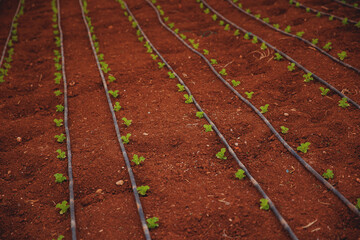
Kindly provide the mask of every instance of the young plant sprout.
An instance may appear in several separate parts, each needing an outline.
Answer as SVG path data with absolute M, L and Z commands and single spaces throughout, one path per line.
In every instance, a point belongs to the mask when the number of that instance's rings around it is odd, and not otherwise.
M 295 63 L 290 63 L 290 65 L 286 67 L 289 69 L 287 70 L 291 72 L 295 70 Z
M 174 79 L 175 77 L 174 73 L 173 73 L 169 71 L 168 74 L 170 79 Z
M 316 17 L 321 17 L 321 13 L 319 12 L 317 12 Z
M 265 23 L 269 23 L 270 22 L 269 18 L 263 18 L 263 20 Z
M 64 176 L 62 175 L 64 174 L 57 173 L 55 174 L 54 175 L 56 184 L 57 183 L 61 183 L 66 180 L 68 179 Z
M 334 16 L 332 14 L 330 17 L 329 15 L 329 19 L 331 22 L 334 18 Z
M 184 40 L 186 40 L 187 37 L 185 36 L 187 35 L 181 34 L 180 33 L 180 37 Z
M 303 152 L 303 153 L 307 153 L 308 150 L 310 145 L 312 144 L 309 142 L 305 142 L 307 143 L 301 143 L 300 146 L 297 147 L 297 150 Z
M 226 23 L 222 20 L 220 20 L 219 23 L 220 26 L 222 26 Z
M 71 207 L 69 206 L 67 201 L 63 201 L 62 203 L 58 203 L 56 206 L 56 208 L 59 208 L 60 210 L 60 214 L 63 214 L 67 212 L 67 210 Z
M 219 73 L 224 76 L 226 76 L 227 75 L 226 71 L 227 70 L 223 68 Z
M 129 139 L 131 135 L 129 132 L 126 136 L 121 136 L 122 141 L 124 144 L 128 144 L 129 143 Z
M 304 82 L 309 82 L 313 80 L 312 73 L 309 72 L 309 73 L 303 75 L 304 79 Z
M 318 39 L 316 38 L 314 39 L 312 39 L 312 44 L 315 45 L 318 43 Z
M 283 58 L 279 53 L 275 53 L 275 55 L 274 59 L 278 61 L 282 60 Z
M 339 105 L 337 105 L 343 108 L 349 107 L 350 106 L 347 102 L 347 98 L 345 97 L 340 100 L 339 101 Z
M 137 39 L 141 42 L 143 42 L 144 38 L 143 36 L 142 36 Z
M 259 14 L 255 14 L 254 17 L 258 19 L 260 19 L 261 15 Z
M 280 25 L 278 24 L 273 24 L 273 26 L 277 29 L 281 28 L 280 27 Z
M 124 125 L 126 125 L 128 127 L 131 125 L 132 121 L 133 120 L 128 120 L 128 119 L 124 117 L 122 118 Z
M 260 106 L 261 112 L 261 113 L 265 113 L 269 111 L 268 110 L 269 104 L 265 104 L 264 106 Z
M 204 112 L 197 112 L 196 114 L 196 118 L 197 117 L 200 119 L 204 117 Z
M 181 84 L 177 84 L 178 89 L 178 93 L 179 92 L 185 91 L 185 87 Z
M 60 96 L 62 94 L 61 90 L 58 90 L 54 91 L 55 96 Z
M 252 43 L 254 44 L 258 43 L 258 40 L 256 36 L 253 36 Z
M 244 10 L 248 13 L 251 13 L 251 10 L 249 9 Z
M 229 24 L 226 24 L 224 28 L 224 30 L 229 31 L 230 29 L 230 28 Z
M 250 38 L 249 33 L 245 33 L 244 38 L 244 39 L 249 40 Z
M 57 127 L 59 127 L 63 125 L 63 119 L 54 119 L 54 123 L 55 123 Z
M 204 55 L 209 55 L 209 50 L 205 49 L 203 49 Z
M 284 126 L 279 127 L 281 128 L 281 132 L 284 134 L 288 133 L 289 130 L 290 129 Z
M 111 83 L 115 81 L 116 79 L 114 76 L 110 75 L 109 74 L 108 79 L 109 83 Z
M 158 58 L 158 55 L 154 54 L 151 54 L 152 59 L 155 60 Z
M 267 48 L 266 44 L 264 43 L 266 42 L 262 42 L 261 47 L 259 47 L 263 50 L 266 50 Z
M 210 10 L 208 8 L 204 10 L 204 12 L 205 14 L 209 14 L 210 12 Z
M 115 102 L 114 109 L 115 113 L 116 112 L 120 111 L 121 107 L 119 102 Z
M 164 17 L 164 22 L 167 22 L 169 19 L 169 17 Z
M 179 33 L 179 29 L 177 28 L 173 31 L 177 34 Z
M 345 51 L 341 51 L 343 52 L 337 54 L 339 58 L 339 59 L 343 61 L 347 56 L 347 53 Z
M 356 205 L 357 209 L 359 209 L 360 211 L 360 198 L 357 198 L 357 202 Z
M 333 179 L 334 175 L 332 170 L 328 169 L 326 171 L 322 176 L 326 179 Z
M 110 90 L 109 89 L 108 93 L 115 98 L 117 98 L 119 95 L 119 90 L 114 90 L 116 91 Z
M 196 43 L 192 44 L 195 49 L 198 49 L 199 45 L 199 43 Z
M 234 33 L 234 36 L 236 36 L 240 35 L 240 33 L 238 29 L 236 29 Z
M 210 61 L 212 65 L 218 64 L 216 59 L 211 59 Z
M 159 227 L 159 224 L 157 222 L 160 220 L 156 217 L 151 217 L 153 218 L 149 218 L 145 221 L 147 221 L 147 225 L 149 229 L 153 229 Z
M 226 160 L 228 158 L 225 156 L 226 148 L 221 148 L 220 152 L 217 153 L 216 156 L 218 159 Z
M 342 21 L 343 26 L 344 25 L 347 25 L 348 23 L 348 18 L 345 17 Z
M 56 108 L 56 112 L 63 112 L 64 110 L 64 106 L 62 105 L 57 105 Z
M 57 139 L 57 142 L 62 143 L 66 138 L 64 134 L 59 134 L 61 135 L 56 135 L 53 137 Z
M 248 99 L 251 99 L 253 94 L 255 93 L 253 92 L 245 92 L 245 94 L 246 94 Z
M 187 95 L 189 94 L 184 94 L 184 98 L 187 100 L 184 102 L 188 104 L 193 103 L 193 101 L 192 96 Z
M 323 49 L 327 50 L 331 50 L 332 49 L 331 45 L 332 43 L 331 42 L 327 42 L 323 47 Z
M 235 173 L 235 177 L 241 180 L 245 178 L 245 173 L 244 175 L 245 171 L 241 169 L 240 169 Z
M 163 68 L 165 65 L 165 63 L 159 62 L 158 61 L 158 65 L 159 69 Z
M 318 88 L 320 89 L 321 93 L 322 96 L 326 96 L 327 94 L 330 90 L 330 89 L 322 87 Z
M 237 81 L 233 80 L 231 81 L 233 86 L 235 87 L 239 85 L 240 85 L 240 81 Z
M 205 128 L 205 132 L 209 132 L 214 131 L 212 129 L 212 125 L 208 124 L 210 125 L 207 124 L 204 124 L 203 127 Z
M 297 31 L 296 36 L 301 37 L 303 36 L 305 32 L 301 31 L 302 32 L 298 32 Z
M 173 28 L 175 24 L 173 23 L 169 23 L 168 25 L 171 30 Z
M 268 211 L 266 210 L 270 210 L 268 209 L 270 208 L 268 203 L 268 199 L 266 199 L 262 198 L 261 200 L 260 198 L 260 209 Z
M 290 33 L 291 31 L 291 27 L 289 24 L 284 30 L 285 32 Z
M 133 162 L 137 165 L 139 165 L 146 159 L 142 156 L 139 157 L 136 153 L 135 155 L 134 153 L 132 161 Z
M 57 154 L 58 152 L 57 158 L 62 160 L 66 158 L 66 152 L 62 151 L 61 149 L 57 149 L 56 152 Z
M 211 16 L 214 22 L 215 21 L 217 20 L 217 16 L 218 15 L 214 14 Z
M 145 196 L 148 190 L 149 190 L 149 186 L 145 185 L 147 186 L 141 186 L 137 187 L 137 190 L 140 195 Z

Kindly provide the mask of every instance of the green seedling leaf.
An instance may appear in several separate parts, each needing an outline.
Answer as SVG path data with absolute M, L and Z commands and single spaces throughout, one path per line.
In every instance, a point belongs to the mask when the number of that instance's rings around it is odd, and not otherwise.
M 116 79 L 114 76 L 110 75 L 109 74 L 108 79 L 109 83 L 111 83 L 115 81 Z
M 245 92 L 245 94 L 246 94 L 248 99 L 252 99 L 252 94 L 253 96 L 254 92 Z
M 205 128 L 205 132 L 209 132 L 213 131 L 212 128 L 212 126 L 207 124 L 204 124 L 203 127 Z
M 128 120 L 128 119 L 124 117 L 122 118 L 124 125 L 126 125 L 128 127 L 131 125 L 132 121 L 133 120 Z
M 63 93 L 59 90 L 55 90 L 57 91 L 54 91 L 55 96 L 59 96 Z
M 343 108 L 349 107 L 350 106 L 347 102 L 347 98 L 345 97 L 340 100 L 339 101 L 339 105 L 337 105 Z
M 255 14 L 254 17 L 258 19 L 262 18 L 261 17 L 261 15 L 259 14 Z
M 309 72 L 309 73 L 303 75 L 304 79 L 304 82 L 309 82 L 313 80 L 312 73 Z
M 312 44 L 315 45 L 318 43 L 318 39 L 316 38 L 314 39 L 312 39 Z
M 245 177 L 245 173 L 244 175 L 245 171 L 241 169 L 240 169 L 235 173 L 235 177 L 239 179 L 240 180 L 244 179 Z
M 248 13 L 251 13 L 251 10 L 249 9 L 244 10 Z
M 173 31 L 177 34 L 179 33 L 179 29 L 177 28 Z
M 357 209 L 360 209 L 360 198 L 357 198 L 357 202 L 356 205 Z
M 66 138 L 64 134 L 59 134 L 61 135 L 56 135 L 53 137 L 57 139 L 57 142 L 62 143 Z
M 249 40 L 250 38 L 249 33 L 245 33 L 244 38 L 244 39 Z
M 233 80 L 231 81 L 233 86 L 235 87 L 239 85 L 240 85 L 240 83 L 242 82 Z
M 204 117 L 204 112 L 197 112 L 196 114 L 196 118 L 197 117 L 200 119 Z
M 134 153 L 132 161 L 133 162 L 137 165 L 139 165 L 146 159 L 142 156 L 139 157 L 136 153 L 135 155 Z
M 60 210 L 60 214 L 63 214 L 67 212 L 67 210 L 71 207 L 69 206 L 67 201 L 64 201 L 60 204 L 59 202 L 56 206 L 56 208 L 59 208 Z
M 181 84 L 177 84 L 178 89 L 178 93 L 179 92 L 185 91 L 185 87 Z
M 222 20 L 220 20 L 219 23 L 220 26 L 222 26 L 226 23 Z
M 261 113 L 265 113 L 269 111 L 268 110 L 269 104 L 265 104 L 265 105 L 260 107 L 261 111 Z
M 263 20 L 265 23 L 269 23 L 270 22 L 269 18 L 263 18 Z
M 55 123 L 57 127 L 61 127 L 63 124 L 63 119 L 54 119 L 54 123 Z
M 153 229 L 159 227 L 159 224 L 157 222 L 160 220 L 156 217 L 151 217 L 153 218 L 149 218 L 145 221 L 147 221 L 147 225 L 149 229 Z
M 218 15 L 214 14 L 211 16 L 214 22 L 215 21 L 217 20 L 217 16 Z
M 274 59 L 278 61 L 282 60 L 283 58 L 279 53 L 275 53 L 275 55 Z
M 344 25 L 347 25 L 348 23 L 348 18 L 345 17 L 342 21 L 343 26 Z
M 234 36 L 236 36 L 240 35 L 240 32 L 237 28 L 234 32 Z
M 165 65 L 165 63 L 159 62 L 158 61 L 158 65 L 159 69 L 163 68 Z
M 57 105 L 56 108 L 56 112 L 63 112 L 64 110 L 64 106 L 62 105 Z
M 321 93 L 322 96 L 326 96 L 327 94 L 330 90 L 330 89 L 322 87 L 318 88 L 320 89 Z
M 114 90 L 116 91 L 110 90 L 109 89 L 108 93 L 115 98 L 117 98 L 119 95 L 119 90 Z
M 218 64 L 216 59 L 211 59 L 210 61 L 212 65 Z
M 341 51 L 343 52 L 337 54 L 339 58 L 339 59 L 343 61 L 347 56 L 347 53 L 345 51 Z
M 273 24 L 273 26 L 277 29 L 281 28 L 280 27 L 280 25 L 278 24 Z
M 227 70 L 223 68 L 219 73 L 224 76 L 226 76 L 227 75 L 226 71 Z
M 260 200 L 260 209 L 268 211 L 266 210 L 269 210 L 270 206 L 269 208 L 268 200 L 263 198 L 261 199 Z
M 319 18 L 321 17 L 321 13 L 319 12 L 317 12 L 316 17 L 320 17 Z
M 184 40 L 188 39 L 187 38 L 186 35 L 182 34 L 180 34 L 180 37 Z
M 209 14 L 210 12 L 210 10 L 208 8 L 204 10 L 204 12 L 205 14 Z
M 121 107 L 119 102 L 115 102 L 114 109 L 115 113 L 116 112 L 120 111 Z
M 203 49 L 204 55 L 209 55 L 209 50 L 205 49 Z
M 57 239 L 51 239 L 54 240 L 61 240 L 65 237 L 63 235 L 59 235 Z
M 164 22 L 167 22 L 169 19 L 169 17 L 164 17 Z
M 285 32 L 290 33 L 291 31 L 291 27 L 289 24 L 284 30 Z
M 254 44 L 258 43 L 258 40 L 256 36 L 253 36 L 252 43 Z
M 279 127 L 281 128 L 281 132 L 284 134 L 288 133 L 289 130 L 290 129 L 284 126 Z
M 307 153 L 308 150 L 310 145 L 312 144 L 309 142 L 305 142 L 307 143 L 301 143 L 300 146 L 297 147 L 297 150 L 303 152 L 303 153 Z
M 154 54 L 151 54 L 152 59 L 155 60 L 158 58 L 158 55 Z
M 287 65 L 288 71 L 292 71 L 291 72 L 295 70 L 295 63 L 291 63 L 290 64 L 288 67 Z
M 140 195 L 145 196 L 148 190 L 149 190 L 149 186 L 145 185 L 147 186 L 141 186 L 137 187 L 137 190 Z
M 217 153 L 216 156 L 218 159 L 226 160 L 228 158 L 225 156 L 226 148 L 221 148 L 220 152 Z
M 170 79 L 174 79 L 175 78 L 175 74 L 169 71 L 168 74 Z
M 171 30 L 173 28 L 175 24 L 173 23 L 169 23 L 168 25 Z
M 303 36 L 305 32 L 301 31 L 302 32 L 298 32 L 297 31 L 296 36 L 301 37 Z
M 66 180 L 68 179 L 64 176 L 62 175 L 64 174 L 57 173 L 55 174 L 54 175 L 56 184 L 57 183 L 61 183 Z
M 122 141 L 124 144 L 128 144 L 129 143 L 129 139 L 131 135 L 129 132 L 126 136 L 121 136 Z
M 261 47 L 259 47 L 263 50 L 266 50 L 267 48 L 266 44 L 264 43 L 266 42 L 262 42 Z
M 332 170 L 328 169 L 326 171 L 322 176 L 326 179 L 333 179 L 334 175 Z
M 331 22 L 334 18 L 334 17 L 333 15 L 329 16 L 328 20 L 329 19 Z
M 331 50 L 332 49 L 331 45 L 332 43 L 331 42 L 327 42 L 323 47 L 323 49 L 327 50 Z
M 230 28 L 229 24 L 226 24 L 224 28 L 224 30 L 229 31 L 230 29 Z
M 184 98 L 187 100 L 184 102 L 188 104 L 193 103 L 193 99 L 192 94 L 190 97 L 188 94 L 184 94 Z

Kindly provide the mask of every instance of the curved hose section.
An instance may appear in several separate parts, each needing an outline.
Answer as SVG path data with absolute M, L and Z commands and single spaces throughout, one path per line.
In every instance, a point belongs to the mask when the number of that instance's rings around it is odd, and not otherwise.
M 327 16 L 331 16 L 335 19 L 337 19 L 341 21 L 342 21 L 346 18 L 344 18 L 334 15 L 324 12 L 308 7 L 304 5 L 296 0 L 293 0 L 294 3 L 300 5 L 298 6 L 305 9 L 309 9 L 311 11 L 309 12 L 320 13 L 322 15 Z M 350 23 L 357 24 L 357 22 L 353 20 L 348 19 L 346 20 Z
M 19 12 L 21 5 L 22 0 L 19 0 L 18 6 L 12 21 L 9 33 L 3 49 L 0 60 L 0 67 L 1 67 L 5 56 L 8 43 L 11 37 L 12 32 L 13 28 L 13 26 L 15 19 Z
M 351 69 L 360 74 L 360 69 L 358 69 L 349 64 L 346 63 L 342 61 L 331 55 L 324 50 L 317 46 L 313 44 L 309 41 L 303 38 L 293 34 L 289 33 L 286 32 L 280 29 L 276 28 L 272 25 L 266 22 L 259 18 L 257 18 L 252 14 L 247 12 L 241 8 L 236 5 L 233 1 L 229 0 L 226 0 L 238 10 L 252 18 L 271 28 L 272 29 L 285 35 L 288 36 L 298 39 L 304 42 L 317 50 L 321 53 L 325 55 L 335 62 L 340 64 L 346 67 Z
M 74 183 L 72 169 L 72 155 L 71 148 L 70 133 L 68 125 L 68 119 L 69 113 L 68 108 L 67 85 L 67 81 L 65 67 L 64 49 L 63 44 L 63 34 L 61 26 L 61 22 L 60 5 L 59 0 L 57 0 L 58 18 L 58 25 L 60 40 L 60 45 L 61 43 L 60 49 L 62 61 L 62 74 L 64 85 L 64 125 L 66 136 L 67 153 L 68 163 L 68 167 L 69 189 L 69 199 L 71 223 L 71 228 L 72 240 L 76 240 L 76 231 L 75 210 L 74 192 L 73 187 Z
M 147 0 L 146 1 L 153 7 L 157 13 L 159 21 L 163 26 L 188 48 L 193 52 L 200 56 L 208 65 L 213 72 L 231 91 L 247 105 L 261 118 L 271 131 L 279 140 L 284 146 L 302 165 L 322 183 L 338 197 L 347 207 L 357 215 L 360 216 L 360 211 L 358 211 L 356 207 L 335 188 L 318 173 L 304 160 L 293 149 L 281 136 L 271 124 L 257 108 L 249 101 L 240 94 L 218 73 L 205 56 L 196 50 L 191 47 L 182 39 L 167 26 L 163 22 L 157 9 Z
M 343 2 L 339 0 L 332 0 L 334 1 L 345 6 L 359 10 L 360 10 L 360 8 L 353 5 L 351 5 L 345 2 Z
M 190 90 L 179 76 L 154 46 L 141 28 L 135 17 L 130 10 L 124 0 L 124 5 L 129 13 L 137 24 L 138 29 L 141 31 L 142 35 L 159 57 L 166 65 L 169 70 L 172 71 L 178 80 L 184 87 L 189 96 L 191 96 L 194 104 L 198 110 L 204 113 L 204 117 L 212 127 L 213 129 L 227 149 L 231 155 L 236 161 L 240 167 L 245 173 L 253 185 L 263 197 L 268 200 L 269 206 L 282 226 L 288 233 L 293 240 L 297 240 L 298 239 L 286 221 L 279 212 L 272 201 L 264 191 L 259 184 L 255 179 L 250 173 L 245 166 L 239 159 L 225 138 L 214 123 L 203 110 L 202 108 L 193 96 Z M 159 13 L 156 10 L 159 20 L 161 20 Z M 155 9 L 156 9 L 148 0 L 147 2 Z M 167 27 L 166 26 L 161 22 L 163 26 Z
M 81 8 L 83 20 L 85 24 L 89 39 L 91 46 L 97 65 L 102 81 L 106 95 L 106 96 L 112 117 L 117 137 L 128 172 L 131 181 L 132 189 L 135 199 L 142 227 L 146 240 L 151 240 L 150 233 L 146 221 L 139 195 L 137 189 L 137 187 L 134 175 L 131 166 L 126 150 L 123 143 L 121 139 L 121 135 L 117 121 L 117 119 L 113 108 L 106 81 L 98 59 L 89 28 L 88 24 L 85 17 L 82 1 L 78 0 Z
M 248 33 L 249 36 L 253 36 L 257 37 L 260 42 L 263 42 L 269 47 L 283 56 L 284 58 L 293 63 L 299 68 L 303 70 L 306 73 L 311 73 L 313 78 L 317 80 L 323 84 L 343 98 L 347 98 L 348 102 L 352 103 L 356 108 L 360 109 L 360 105 L 356 102 L 348 97 L 340 91 L 327 82 L 304 67 L 289 56 L 275 47 L 258 36 L 247 31 L 231 21 L 222 15 L 210 6 L 205 0 L 201 0 L 202 3 L 213 12 L 231 25 L 237 29 L 238 29 L 244 33 Z

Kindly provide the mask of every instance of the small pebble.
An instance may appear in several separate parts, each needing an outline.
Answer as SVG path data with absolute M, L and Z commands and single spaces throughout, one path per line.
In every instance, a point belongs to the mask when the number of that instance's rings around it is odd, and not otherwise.
M 121 186 L 125 183 L 124 182 L 123 180 L 120 180 L 116 182 L 116 185 Z
M 97 189 L 96 192 L 98 194 L 102 193 L 102 189 Z
M 17 137 L 17 142 L 21 142 L 22 140 L 22 138 L 21 137 Z
M 288 113 L 284 113 L 284 116 L 289 116 L 289 114 Z

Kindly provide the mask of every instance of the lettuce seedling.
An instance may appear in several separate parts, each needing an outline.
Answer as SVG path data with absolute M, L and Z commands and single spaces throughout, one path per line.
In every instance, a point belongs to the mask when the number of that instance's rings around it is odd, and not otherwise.
M 226 76 L 227 75 L 226 71 L 227 70 L 223 68 L 219 73 L 224 76 Z
M 254 92 L 245 92 L 245 94 L 246 94 L 248 99 L 252 99 L 252 94 L 253 96 Z
M 349 107 L 350 106 L 347 102 L 347 98 L 345 97 L 340 100 L 339 101 L 339 105 L 337 105 L 343 108 Z
M 265 104 L 264 106 L 260 106 L 261 112 L 261 113 L 265 113 L 269 111 L 268 110 L 269 104 Z
M 165 17 L 163 18 L 165 23 L 166 22 L 169 20 L 169 17 Z
M 61 240 L 65 237 L 63 235 L 59 235 L 57 239 L 51 239 L 54 240 Z
M 269 23 L 270 22 L 269 18 L 263 18 L 263 20 L 265 23 Z
M 203 127 L 205 128 L 205 132 L 209 132 L 214 131 L 212 129 L 212 125 L 204 124 Z
M 224 30 L 229 31 L 230 29 L 230 28 L 229 24 L 226 24 L 224 28 Z
M 255 14 L 254 17 L 258 19 L 260 19 L 261 15 L 259 14 Z
M 317 12 L 316 17 L 321 17 L 321 13 L 319 12 Z
M 290 129 L 284 126 L 279 127 L 281 128 L 281 132 L 284 134 L 288 133 L 289 130 Z
M 189 96 L 188 94 L 184 94 L 184 98 L 187 100 L 184 102 L 188 104 L 193 103 L 192 95 Z
M 237 28 L 234 33 L 234 36 L 236 36 L 240 35 L 240 32 Z
M 202 10 L 204 7 L 203 3 L 200 3 L 199 5 Z
M 344 25 L 347 25 L 348 23 L 348 18 L 345 17 L 342 21 L 343 26 Z
M 279 53 L 275 53 L 275 55 L 274 59 L 278 61 L 282 60 L 283 58 Z
M 168 25 L 171 30 L 173 28 L 175 24 L 173 23 L 169 23 Z
M 244 10 L 248 13 L 251 13 L 251 10 L 249 9 Z
M 216 59 L 210 59 L 212 65 L 218 64 Z
M 9 40 L 8 44 L 6 45 L 9 47 L 13 47 L 13 43 L 12 40 Z
M 314 39 L 312 39 L 312 44 L 315 45 L 318 43 L 318 39 L 316 38 Z
M 241 180 L 244 178 L 245 178 L 245 173 L 244 175 L 245 171 L 241 169 L 240 169 L 235 173 L 235 177 Z
M 204 10 L 204 12 L 205 14 L 209 14 L 210 12 L 210 10 L 208 8 Z
M 266 42 L 262 42 L 261 47 L 259 47 L 263 50 L 266 50 L 267 48 L 266 44 L 264 43 Z
M 331 17 L 330 15 L 328 19 L 330 20 L 328 21 L 332 21 L 334 18 L 334 17 L 332 14 Z
M 100 62 L 102 71 L 105 73 L 108 73 L 110 71 L 112 70 L 108 67 L 108 64 L 104 62 Z
M 198 49 L 199 45 L 199 43 L 194 44 L 196 43 L 192 44 L 195 49 Z
M 57 148 L 56 153 L 58 153 L 57 158 L 61 160 L 65 159 L 66 157 L 66 152 L 61 150 L 62 149 L 58 149 Z
M 188 39 L 188 41 L 192 44 L 196 43 L 195 42 L 195 40 L 193 39 Z
M 59 96 L 63 93 L 59 90 L 55 90 L 57 91 L 54 91 L 55 96 Z
M 114 76 L 110 75 L 109 74 L 108 79 L 109 83 L 111 83 L 115 81 L 116 79 Z
M 328 169 L 326 171 L 322 176 L 326 179 L 333 179 L 334 175 L 332 170 Z
M 226 23 L 222 20 L 220 20 L 219 23 L 220 26 L 222 26 Z
M 204 55 L 209 55 L 209 50 L 205 49 L 203 49 Z
M 132 161 L 133 162 L 137 165 L 139 165 L 146 159 L 142 156 L 139 157 L 136 153 L 135 155 L 134 153 Z
M 260 198 L 260 209 L 265 210 L 269 210 L 270 207 L 268 203 L 268 199 L 266 199 L 262 198 L 261 200 Z
M 115 102 L 114 109 L 115 113 L 116 112 L 120 111 L 121 107 L 119 102 Z
M 53 59 L 55 63 L 59 63 L 61 59 L 61 56 L 57 56 L 53 58 Z
M 302 32 L 298 32 L 297 31 L 296 36 L 301 37 L 303 36 L 305 32 L 301 31 Z
M 312 73 L 309 72 L 309 73 L 303 75 L 304 79 L 304 82 L 309 82 L 313 80 Z
M 310 12 L 310 8 L 306 8 L 306 12 L 310 13 L 308 12 Z
M 181 34 L 180 33 L 180 37 L 184 40 L 186 40 L 187 37 L 185 36 L 187 35 Z
M 175 74 L 169 71 L 168 74 L 170 79 L 174 79 L 175 78 Z
M 142 36 L 137 39 L 141 42 L 143 42 L 144 38 L 143 36 Z
M 244 38 L 244 39 L 249 40 L 250 38 L 249 33 L 245 33 Z
M 333 43 L 330 42 L 326 43 L 323 47 L 323 49 L 327 50 L 331 50 L 332 49 L 331 44 Z
M 122 119 L 124 124 L 128 127 L 131 125 L 132 121 L 133 120 L 128 120 L 127 118 L 123 117 Z
M 129 132 L 126 136 L 121 136 L 121 138 L 124 144 L 128 144 L 129 143 L 129 139 L 131 135 Z
M 256 36 L 253 36 L 252 43 L 254 44 L 258 43 L 258 40 Z
M 309 142 L 305 142 L 307 143 L 301 143 L 300 146 L 297 147 L 297 150 L 303 152 L 303 153 L 307 153 L 308 150 L 310 145 L 312 144 Z
M 277 29 L 281 28 L 280 27 L 280 25 L 278 24 L 273 24 L 273 26 Z
M 218 15 L 214 14 L 211 16 L 214 22 L 215 21 L 217 20 L 217 16 Z
M 57 183 L 61 183 L 66 180 L 68 179 L 64 176 L 62 175 L 64 174 L 57 173 L 55 174 L 54 175 L 56 184 Z
M 11 64 L 5 62 L 3 65 L 5 69 L 10 69 L 11 68 Z
M 56 108 L 56 112 L 63 112 L 64 110 L 64 106 L 62 105 L 57 105 Z
M 291 63 L 288 67 L 287 65 L 288 71 L 292 71 L 291 72 L 295 70 L 295 63 Z
M 164 16 L 164 11 L 161 9 L 159 9 L 159 12 L 161 16 Z
M 196 114 L 196 118 L 197 117 L 200 119 L 204 117 L 204 112 L 197 112 Z
M 179 92 L 185 91 L 185 87 L 181 84 L 177 84 L 178 89 L 178 93 Z
M 291 27 L 289 24 L 284 30 L 285 32 L 290 33 L 291 31 Z
M 242 8 L 243 7 L 241 3 L 239 3 L 238 6 L 240 8 Z
M 57 142 L 62 143 L 66 138 L 64 134 L 63 133 L 59 135 L 56 135 L 53 137 L 57 139 Z
M 240 81 L 237 81 L 233 80 L 231 81 L 233 86 L 235 87 L 239 85 L 240 85 Z
M 217 153 L 216 156 L 218 159 L 226 160 L 228 158 L 225 156 L 226 148 L 221 148 L 220 152 Z
M 323 96 L 326 96 L 327 94 L 330 90 L 331 89 L 321 87 L 319 88 L 321 92 L 322 97 Z
M 154 54 L 151 54 L 152 59 L 155 60 L 158 58 L 158 55 Z
M 145 221 L 147 221 L 147 225 L 149 229 L 153 229 L 159 227 L 159 224 L 157 222 L 160 220 L 156 217 L 151 217 L 153 218 L 149 218 Z
M 98 54 L 98 59 L 99 61 L 103 61 L 104 59 L 104 54 L 100 53 L 102 54 Z
M 345 51 L 341 51 L 343 52 L 337 54 L 340 60 L 343 60 L 347 57 L 347 53 Z
M 355 26 L 355 27 L 360 28 L 360 21 L 356 23 Z
M 137 27 L 137 22 L 133 21 L 135 22 L 132 22 L 132 27 L 135 28 Z
M 67 210 L 71 207 L 69 206 L 67 201 L 64 201 L 60 204 L 59 202 L 56 206 L 56 208 L 59 208 L 60 210 L 60 214 L 63 214 L 67 212 Z
M 147 192 L 148 189 L 149 191 L 149 186 L 145 185 L 147 186 L 141 186 L 137 187 L 137 190 L 140 195 L 145 196 Z
M 165 63 L 159 62 L 158 63 L 158 68 L 160 69 L 164 67 L 165 65 Z
M 63 125 L 63 119 L 54 119 L 54 121 L 57 127 L 59 127 Z
M 357 202 L 356 205 L 357 209 L 360 209 L 360 198 L 357 198 Z
M 119 95 L 119 90 L 114 90 L 116 91 L 110 90 L 107 92 L 115 98 L 117 98 Z
M 179 29 L 177 28 L 173 31 L 177 34 L 179 33 Z

